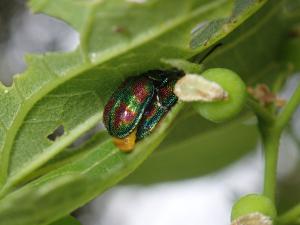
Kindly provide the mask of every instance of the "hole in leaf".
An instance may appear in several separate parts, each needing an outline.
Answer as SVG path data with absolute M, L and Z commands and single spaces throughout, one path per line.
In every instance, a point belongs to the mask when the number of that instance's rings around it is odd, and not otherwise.
M 47 136 L 47 137 L 50 141 L 54 141 L 59 137 L 61 137 L 64 133 L 64 127 L 65 126 L 61 125 L 57 127 L 52 133 Z

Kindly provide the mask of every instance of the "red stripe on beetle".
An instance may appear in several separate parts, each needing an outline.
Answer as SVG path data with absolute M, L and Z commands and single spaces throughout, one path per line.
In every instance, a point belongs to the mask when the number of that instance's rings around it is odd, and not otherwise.
M 109 114 L 112 108 L 115 104 L 115 102 L 116 102 L 114 98 L 111 98 L 105 106 L 104 108 L 103 115 L 103 120 L 104 124 L 108 127 L 109 122 L 110 114 Z
M 149 91 L 147 87 L 149 84 L 149 80 L 147 78 L 143 78 L 138 81 L 139 82 L 134 83 L 133 87 L 132 87 L 134 95 L 134 96 L 139 103 L 141 103 L 145 101 L 145 99 L 149 97 Z
M 126 104 L 122 102 L 119 107 L 116 108 L 115 113 L 114 127 L 118 129 L 119 128 L 123 125 L 131 124 L 136 117 L 136 112 L 130 109 Z

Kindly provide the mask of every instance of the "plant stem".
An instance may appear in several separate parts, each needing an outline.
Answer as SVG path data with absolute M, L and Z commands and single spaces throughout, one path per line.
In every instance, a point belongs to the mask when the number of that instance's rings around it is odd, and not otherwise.
M 295 110 L 296 110 L 300 103 L 300 84 L 299 84 L 295 91 L 293 95 L 280 114 L 276 122 L 276 126 L 278 130 L 282 131 L 289 121 L 293 114 Z M 282 215 L 278 218 L 278 223 L 281 224 L 289 224 L 295 222 L 300 219 L 300 204 L 298 204 L 287 212 Z
M 250 98 L 249 97 L 247 101 L 248 103 L 248 104 L 252 109 L 255 113 L 257 117 L 266 123 L 269 124 L 273 123 L 275 120 L 275 116 L 267 110 L 257 103 L 254 99 Z
M 269 126 L 261 125 L 260 128 L 262 136 L 263 143 L 265 156 L 265 162 L 264 183 L 264 187 L 263 194 L 275 203 L 276 184 L 278 155 L 279 147 L 280 136 L 281 132 L 278 132 L 273 126 Z
M 257 102 L 250 98 L 248 98 L 248 103 L 257 116 L 260 133 L 261 133 L 264 150 L 265 158 L 264 181 L 264 187 L 263 194 L 269 198 L 275 203 L 276 182 L 277 170 L 278 152 L 279 148 L 280 132 L 274 128 L 274 126 L 276 119 L 273 113 L 272 113 L 265 108 L 258 104 Z
M 296 110 L 300 103 L 300 84 L 299 84 L 295 91 L 293 95 L 288 102 L 278 117 L 276 124 L 277 127 L 282 130 L 287 124 L 291 118 L 295 110 Z
M 291 118 L 294 112 L 297 108 L 300 103 L 300 83 L 295 91 L 293 95 L 280 114 L 276 117 L 269 111 L 262 107 L 251 99 L 248 100 L 248 102 L 257 116 L 260 130 L 262 137 L 265 155 L 265 162 L 264 183 L 264 187 L 263 194 L 270 199 L 275 203 L 276 184 L 278 155 L 280 139 L 281 134 L 283 130 Z M 300 217 L 300 205 L 298 211 Z
M 279 65 L 279 73 L 274 83 L 271 88 L 273 93 L 278 93 L 282 88 L 286 82 L 286 81 L 291 74 L 295 73 L 294 68 L 290 63 L 286 63 Z

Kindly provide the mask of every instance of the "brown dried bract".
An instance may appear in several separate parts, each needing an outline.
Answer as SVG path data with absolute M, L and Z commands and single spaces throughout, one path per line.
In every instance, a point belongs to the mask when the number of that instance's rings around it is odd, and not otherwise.
M 276 107 L 283 107 L 285 104 L 285 100 L 278 97 L 276 94 L 272 93 L 268 86 L 265 84 L 257 84 L 255 88 L 251 87 L 248 87 L 247 90 L 250 95 L 260 103 L 260 105 L 264 106 L 264 107 L 271 104 L 275 104 Z

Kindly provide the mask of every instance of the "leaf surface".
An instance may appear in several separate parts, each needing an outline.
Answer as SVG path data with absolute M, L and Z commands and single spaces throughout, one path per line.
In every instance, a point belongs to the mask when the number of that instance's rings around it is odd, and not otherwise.
M 256 147 L 258 134 L 256 126 L 255 119 L 248 116 L 248 118 L 242 117 L 235 121 L 232 121 L 225 125 L 217 125 L 207 124 L 203 121 L 199 120 L 199 116 L 194 115 L 190 118 L 174 126 L 173 130 L 182 130 L 189 133 L 191 136 L 184 139 L 178 136 L 181 142 L 174 144 L 164 145 L 160 146 L 161 151 L 156 152 L 156 154 L 152 154 L 142 165 L 127 178 L 125 179 L 124 183 L 143 184 L 150 184 L 160 182 L 174 181 L 201 176 L 220 169 L 245 155 Z M 196 133 L 188 132 L 188 129 L 194 129 L 187 120 L 193 121 L 194 126 L 202 126 L 202 130 Z M 188 127 L 183 123 L 189 123 Z M 197 123 L 194 121 L 200 121 Z
M 158 51 L 163 58 L 176 57 L 189 58 L 202 50 L 200 49 L 193 51 L 189 48 L 190 32 L 200 21 L 218 16 L 230 12 L 231 3 L 223 0 L 213 1 L 176 1 L 176 7 L 171 7 L 175 2 L 170 0 L 166 0 L 162 2 L 153 0 L 142 5 L 125 1 L 49 1 L 32 1 L 31 5 L 36 9 L 45 10 L 50 14 L 64 19 L 80 31 L 81 39 L 81 44 L 73 53 L 53 53 L 42 56 L 27 56 L 29 67 L 25 74 L 16 77 L 12 88 L 0 87 L 0 108 L 5 110 L 0 112 L 0 120 L 3 125 L 0 130 L 1 149 L 0 178 L 5 190 L 16 184 L 24 177 L 48 161 L 70 144 L 78 137 L 101 121 L 101 111 L 108 98 L 117 85 L 128 76 L 137 75 L 150 69 L 159 68 L 162 64 L 157 56 Z M 73 19 L 78 11 L 68 11 L 67 15 L 62 16 L 57 8 L 77 7 L 77 4 L 83 4 L 78 10 L 90 9 L 87 20 L 84 16 L 74 22 Z M 64 134 L 53 142 L 46 138 L 61 125 L 64 129 Z M 220 5 L 225 6 L 220 10 Z
M 53 223 L 49 224 L 50 225 L 81 225 L 81 223 L 73 217 L 72 216 L 68 216 L 66 217 L 65 217 Z
M 52 171 L 38 179 L 13 192 L 0 201 L 0 214 L 1 222 L 7 225 L 37 225 L 50 223 L 60 218 L 94 198 L 99 194 L 122 179 L 135 169 L 144 160 L 145 160 L 164 138 L 166 136 L 172 122 L 184 105 L 178 103 L 166 117 L 163 124 L 148 138 L 138 143 L 134 151 L 130 154 L 124 153 L 115 147 L 110 138 L 109 139 L 91 147 L 85 154 L 69 163 L 57 169 Z M 36 212 L 38 206 L 39 213 Z
M 34 8 L 65 20 L 81 33 L 81 45 L 72 53 L 55 53 L 42 56 L 28 56 L 29 68 L 26 73 L 15 79 L 14 87 L 8 88 L 3 87 L 0 104 L 7 105 L 5 112 L 0 111 L 0 118 L 4 127 L 0 130 L 1 156 L 2 180 L 5 184 L 0 203 L 0 221 L 7 225 L 36 225 L 47 224 L 61 218 L 98 195 L 125 177 L 138 167 L 163 140 L 176 120 L 186 117 L 183 104 L 178 104 L 167 116 L 151 136 L 139 143 L 132 154 L 123 154 L 112 144 L 110 139 L 103 139 L 96 141 L 81 155 L 65 161 L 39 178 L 12 191 L 12 187 L 22 183 L 26 177 L 63 150 L 84 133 L 101 121 L 101 111 L 108 98 L 117 85 L 128 76 L 137 75 L 150 69 L 163 67 L 161 58 L 201 59 L 205 53 L 197 55 L 222 38 L 223 45 L 205 60 L 206 67 L 228 67 L 240 73 L 246 82 L 253 82 L 266 74 L 275 62 L 285 29 L 279 18 L 281 6 L 277 1 L 271 1 L 255 16 L 231 33 L 239 25 L 258 9 L 256 1 L 248 5 L 249 11 L 244 7 L 236 11 L 242 13 L 237 17 L 236 26 L 232 25 L 226 30 L 222 25 L 222 32 L 213 29 L 206 42 L 198 41 L 191 50 L 191 43 L 197 36 L 192 37 L 191 32 L 202 23 L 229 17 L 232 7 L 232 1 L 164 0 L 166 1 L 150 0 L 143 4 L 139 4 L 128 1 L 79 1 L 63 0 L 39 1 L 35 0 L 30 2 Z M 188 140 L 191 132 L 201 132 L 202 122 L 196 128 L 184 133 L 184 129 L 172 133 L 165 142 L 165 148 L 172 149 L 183 140 Z M 64 134 L 53 141 L 46 138 L 59 127 L 64 127 Z M 251 45 L 266 44 L 271 49 L 259 48 L 258 55 L 253 54 Z M 67 12 L 56 10 L 56 6 L 76 8 Z M 82 12 L 82 17 L 73 17 L 78 11 Z M 270 41 L 267 35 L 276 35 Z M 192 119 L 186 125 L 197 121 Z M 39 213 L 35 213 L 38 205 Z M 260 1 L 261 7 L 265 1 Z M 252 5 L 256 9 L 251 11 Z

